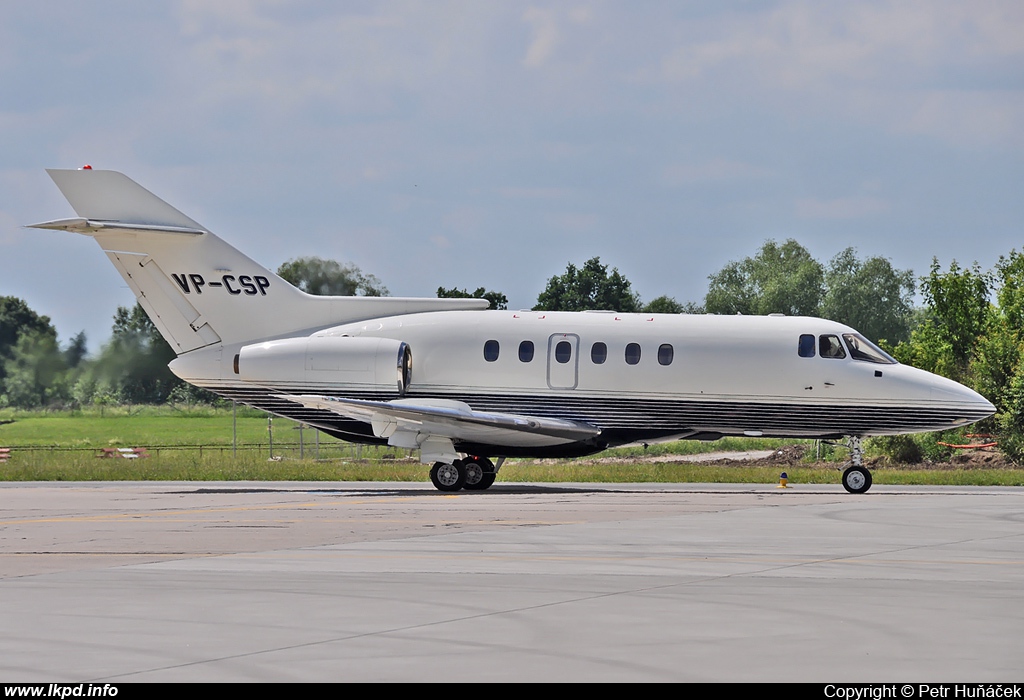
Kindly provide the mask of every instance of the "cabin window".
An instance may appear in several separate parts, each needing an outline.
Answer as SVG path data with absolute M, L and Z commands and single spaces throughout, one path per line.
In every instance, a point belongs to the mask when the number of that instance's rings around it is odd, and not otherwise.
M 532 361 L 535 352 L 534 343 L 528 340 L 523 340 L 519 346 L 519 358 L 521 362 L 527 363 Z
M 813 335 L 807 334 L 799 336 L 799 348 L 798 352 L 800 357 L 815 357 L 815 339 Z
M 484 346 L 484 359 L 489 362 L 493 362 L 497 360 L 499 355 L 499 341 L 491 339 L 493 340 L 487 340 Z
M 841 359 L 846 357 L 846 353 L 838 336 L 834 335 L 821 335 L 819 338 L 819 355 L 824 358 Z
M 672 344 L 663 344 L 659 347 L 658 354 L 658 363 L 666 367 L 672 363 L 674 356 L 674 350 Z
M 593 344 L 591 351 L 591 357 L 594 364 L 603 364 L 607 358 L 607 347 L 605 343 L 601 342 L 597 342 Z
M 625 362 L 630 365 L 635 365 L 639 363 L 641 356 L 641 348 L 639 344 L 635 343 L 629 343 L 625 349 Z
M 880 364 L 897 364 L 896 360 L 862 336 L 858 334 L 847 333 L 843 335 L 850 352 L 851 358 L 855 360 L 864 361 Z
M 560 341 L 555 348 L 555 358 L 558 363 L 564 364 L 570 362 L 572 351 L 572 346 L 570 342 L 566 341 Z

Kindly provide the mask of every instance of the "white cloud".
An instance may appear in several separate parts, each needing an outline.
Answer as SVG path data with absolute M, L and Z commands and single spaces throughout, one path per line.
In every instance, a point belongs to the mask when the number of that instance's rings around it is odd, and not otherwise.
M 694 184 L 723 183 L 746 179 L 766 177 L 772 174 L 770 170 L 748 163 L 718 158 L 700 164 L 676 164 L 665 166 L 663 173 L 663 181 L 672 186 L 677 186 Z
M 751 103 L 770 106 L 773 112 L 797 118 L 827 116 L 877 125 L 894 132 L 913 132 L 955 143 L 993 143 L 1008 137 L 1019 146 L 1021 87 L 1019 66 L 1024 59 L 1024 4 L 1009 2 L 960 3 L 929 0 L 913 2 L 871 2 L 847 4 L 784 2 L 762 12 L 718 14 L 692 23 L 684 23 L 677 38 L 662 52 L 659 77 L 669 85 L 687 86 L 677 97 L 691 102 L 696 95 L 710 90 L 709 101 L 712 105 L 727 95 L 744 94 Z M 994 89 L 978 91 L 979 84 L 991 83 Z
M 547 62 L 554 50 L 559 38 L 559 33 L 554 10 L 544 10 L 534 7 L 530 7 L 523 13 L 523 19 L 532 26 L 532 38 L 522 63 L 529 68 L 540 68 Z
M 558 200 L 567 198 L 572 192 L 569 188 L 557 187 L 501 187 L 496 190 L 502 197 L 510 199 L 551 200 Z
M 573 234 L 589 233 L 595 230 L 598 226 L 600 222 L 600 217 L 594 213 L 572 212 L 555 213 L 548 218 L 551 224 L 562 231 Z
M 486 217 L 480 209 L 471 207 L 458 207 L 445 214 L 442 218 L 443 225 L 450 230 L 458 233 L 467 234 L 479 231 Z
M 854 219 L 874 216 L 888 212 L 891 206 L 886 200 L 876 197 L 852 196 L 829 199 L 822 199 L 806 198 L 797 200 L 795 207 L 796 215 L 802 219 Z
M 906 104 L 905 119 L 894 125 L 894 130 L 906 133 L 927 135 L 953 143 L 961 147 L 1011 147 L 1024 152 L 1024 91 L 996 91 L 980 90 L 968 91 L 932 90 L 921 93 L 913 104 Z

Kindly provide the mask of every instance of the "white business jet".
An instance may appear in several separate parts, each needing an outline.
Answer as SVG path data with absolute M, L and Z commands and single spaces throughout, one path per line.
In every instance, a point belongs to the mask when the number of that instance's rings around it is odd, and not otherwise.
M 953 381 L 899 363 L 848 326 L 808 317 L 635 314 L 604 312 L 486 311 L 487 300 L 457 299 L 311 296 L 297 289 L 119 172 L 86 169 L 48 171 L 78 216 L 32 225 L 90 235 L 99 243 L 177 356 L 169 368 L 184 380 L 234 400 L 311 425 L 346 440 L 418 449 L 434 485 L 444 492 L 490 488 L 506 456 L 560 457 L 581 456 L 628 443 L 741 436 L 848 439 L 853 458 L 841 481 L 850 493 L 867 492 L 873 479 L 861 460 L 862 437 L 942 430 L 972 423 L 992 414 L 995 408 L 979 394 Z

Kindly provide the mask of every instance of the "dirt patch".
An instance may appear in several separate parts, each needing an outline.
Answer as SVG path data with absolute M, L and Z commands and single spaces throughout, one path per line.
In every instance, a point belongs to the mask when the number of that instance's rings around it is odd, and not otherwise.
M 959 452 L 953 455 L 948 462 L 928 465 L 934 468 L 975 469 L 1010 469 L 1019 467 L 997 450 L 974 450 Z
M 759 464 L 772 465 L 776 464 L 793 465 L 802 461 L 807 451 L 807 446 L 802 444 L 788 445 L 773 451 L 772 454 L 759 461 Z

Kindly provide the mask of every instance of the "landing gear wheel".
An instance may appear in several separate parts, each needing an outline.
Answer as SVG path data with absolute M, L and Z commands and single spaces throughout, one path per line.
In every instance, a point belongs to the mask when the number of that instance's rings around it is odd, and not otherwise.
M 493 465 L 489 459 L 483 457 L 471 456 L 462 460 L 466 473 L 466 481 L 463 487 L 467 490 L 486 490 L 493 484 L 496 477 Z
M 492 486 L 496 478 L 496 474 L 492 473 L 485 473 L 483 478 L 480 483 L 476 485 L 474 490 L 486 490 Z
M 465 471 L 466 475 L 466 479 L 463 487 L 468 490 L 474 490 L 477 485 L 480 484 L 484 476 L 484 471 L 480 463 L 470 456 L 455 463 L 461 465 Z
M 461 465 L 459 460 L 454 464 L 439 462 L 435 463 L 430 472 L 430 477 L 433 484 L 438 490 L 448 492 L 454 492 L 462 489 L 466 481 L 466 471 Z
M 842 483 L 845 489 L 851 493 L 864 493 L 868 491 L 872 484 L 872 477 L 869 471 L 865 468 L 861 466 L 851 466 L 843 472 Z

